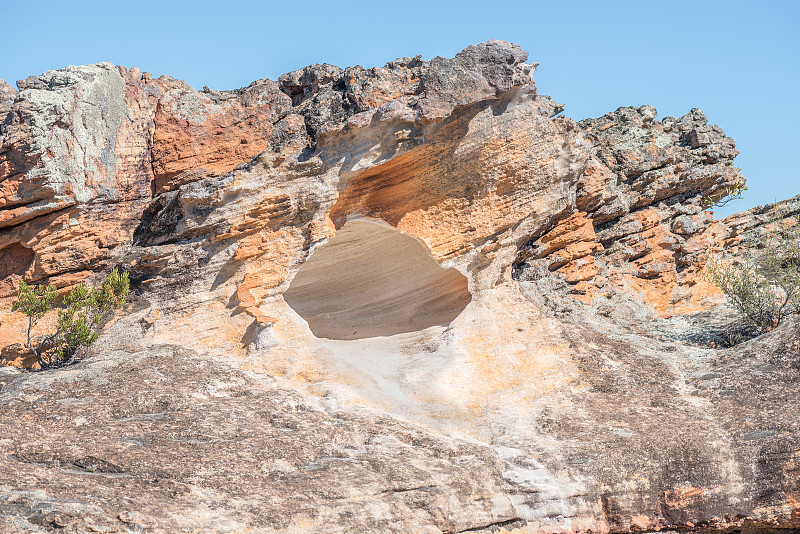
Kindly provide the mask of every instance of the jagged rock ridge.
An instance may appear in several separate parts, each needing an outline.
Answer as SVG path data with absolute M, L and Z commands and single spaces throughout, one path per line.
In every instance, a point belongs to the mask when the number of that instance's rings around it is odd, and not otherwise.
M 0 82 L 0 342 L 7 363 L 27 364 L 19 345 L 24 317 L 9 311 L 18 280 L 53 282 L 63 291 L 118 264 L 134 279 L 134 301 L 101 338 L 92 357 L 65 369 L 30 374 L 2 367 L 0 397 L 4 452 L 0 457 L 0 500 L 5 530 L 18 530 L 386 532 L 423 531 L 615 532 L 799 526 L 798 323 L 793 319 L 765 337 L 725 351 L 698 345 L 698 339 L 727 321 L 720 294 L 698 276 L 709 250 L 731 254 L 778 223 L 769 208 L 715 222 L 700 204 L 744 180 L 733 164 L 734 142 L 697 110 L 658 121 L 653 107 L 626 108 L 580 123 L 558 115 L 564 107 L 536 92 L 526 54 L 515 44 L 493 41 L 469 47 L 452 58 L 401 58 L 376 69 L 315 65 L 235 91 L 194 90 L 181 81 L 106 64 L 53 70 L 18 83 L 19 92 Z M 442 268 L 460 271 L 470 292 L 442 290 L 418 302 L 380 287 L 392 277 L 372 278 L 376 320 L 393 307 L 404 319 L 425 317 L 454 294 L 464 308 L 453 319 L 389 336 L 316 336 L 291 304 L 292 281 L 316 251 L 367 222 L 416 240 Z M 374 264 L 406 274 L 415 268 L 411 257 L 375 259 Z M 358 279 L 330 290 L 341 303 Z M 784 217 L 797 212 L 797 199 L 785 203 Z M 370 257 L 352 238 L 353 257 Z

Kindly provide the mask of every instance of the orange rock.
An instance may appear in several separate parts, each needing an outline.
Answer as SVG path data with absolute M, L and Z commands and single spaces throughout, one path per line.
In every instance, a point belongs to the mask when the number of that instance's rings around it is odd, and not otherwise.
M 289 273 L 290 268 L 303 257 L 302 246 L 302 237 L 297 229 L 274 232 L 263 236 L 261 233 L 255 234 L 247 239 L 242 254 L 238 259 L 248 258 L 247 271 L 243 281 L 238 286 L 236 290 L 236 297 L 239 303 L 238 307 L 256 317 L 261 316 L 261 312 L 257 308 L 267 296 L 273 293 L 275 289 L 285 281 Z
M 176 189 L 180 185 L 209 176 L 225 174 L 240 164 L 247 162 L 266 149 L 275 121 L 291 108 L 291 99 L 280 91 L 276 83 L 268 80 L 260 80 L 241 90 L 234 92 L 198 92 L 181 81 L 165 77 L 153 82 L 165 91 L 159 99 L 155 115 L 152 154 L 153 168 L 155 175 L 154 190 L 155 194 Z
M 584 283 L 582 291 L 572 291 L 577 295 L 586 295 L 585 282 L 593 278 L 598 272 L 598 267 L 592 255 L 603 250 L 602 244 L 597 241 L 592 220 L 588 219 L 585 213 L 578 212 L 555 225 L 553 229 L 548 232 L 537 241 L 539 249 L 534 258 L 544 258 L 548 263 L 549 269 L 561 275 L 569 284 Z
M 567 219 L 558 224 L 549 232 L 540 238 L 539 242 L 545 247 L 543 251 L 538 254 L 538 257 L 544 257 L 554 252 L 562 249 L 570 244 L 578 242 L 594 242 L 595 238 L 595 233 L 593 224 L 591 220 L 587 218 L 585 213 L 579 212 L 574 214 Z
M 540 194 L 543 189 L 566 178 L 570 171 L 559 166 L 564 153 L 550 145 L 550 140 L 563 136 L 569 144 L 574 142 L 570 121 L 539 121 L 536 107 L 518 106 L 512 112 L 495 115 L 487 107 L 477 116 L 468 114 L 455 116 L 440 128 L 432 132 L 425 143 L 349 178 L 328 215 L 337 228 L 341 228 L 349 216 L 358 215 L 380 219 L 404 232 L 420 238 L 428 245 L 434 258 L 440 261 L 458 256 L 480 245 L 534 213 L 544 213 L 552 209 L 551 200 Z M 575 228 L 588 233 L 593 232 L 590 221 L 580 220 Z M 348 146 L 326 146 L 325 151 L 349 150 Z M 482 124 L 490 134 L 475 132 L 473 124 Z M 577 149 L 573 155 L 579 161 L 583 153 Z M 531 123 L 529 128 L 519 126 Z
M 18 243 L 13 243 L 1 249 L 0 250 L 0 299 L 9 297 L 14 295 L 19 284 L 20 279 L 26 275 L 32 266 L 35 254 L 32 250 Z
M 647 230 L 654 227 L 661 222 L 661 218 L 657 211 L 651 208 L 647 208 L 641 210 L 634 213 L 634 218 L 642 224 L 642 230 Z
M 644 530 L 648 529 L 650 525 L 650 521 L 649 517 L 642 515 L 631 516 L 631 528 L 634 530 L 638 529 L 639 530 Z
M 598 267 L 593 256 L 588 257 L 577 259 L 560 268 L 556 272 L 562 275 L 568 283 L 574 283 L 589 280 L 598 274 Z
M 0 351 L 0 366 L 5 365 L 20 368 L 25 368 L 29 369 L 38 363 L 36 356 L 29 350 L 19 343 L 4 346 Z
M 610 184 L 616 181 L 616 175 L 606 166 L 595 158 L 591 158 L 581 180 L 578 185 L 576 196 L 576 205 L 579 210 L 583 212 L 593 211 L 598 208 L 601 204 L 612 201 L 614 197 L 614 193 L 609 187 Z M 623 214 L 621 207 L 618 211 L 606 214 L 607 219 Z

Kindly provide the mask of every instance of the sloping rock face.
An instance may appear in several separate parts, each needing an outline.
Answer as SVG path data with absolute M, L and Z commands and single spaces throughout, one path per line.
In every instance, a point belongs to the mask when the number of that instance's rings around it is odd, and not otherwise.
M 698 277 L 710 251 L 736 256 L 751 241 L 793 221 L 798 200 L 716 221 L 700 207 L 703 198 L 717 199 L 743 179 L 733 164 L 735 143 L 698 111 L 658 121 L 654 107 L 626 108 L 580 123 L 558 115 L 564 107 L 536 93 L 526 53 L 516 45 L 495 41 L 469 47 L 452 58 L 401 58 L 374 69 L 315 65 L 235 91 L 195 90 L 180 81 L 107 64 L 70 67 L 0 88 L 0 356 L 13 367 L 0 367 L 0 525 L 7 531 L 288 532 L 623 532 L 669 530 L 784 529 L 800 527 L 799 326 L 796 317 L 757 340 L 729 349 L 710 348 L 706 340 L 730 319 L 718 292 Z M 114 266 L 128 270 L 135 285 L 130 304 L 105 330 L 89 357 L 68 367 L 37 372 L 19 370 L 31 361 L 20 347 L 26 317 L 9 311 L 19 280 L 54 283 L 63 291 Z
M 713 242 L 716 247 L 733 257 L 740 256 L 748 249 L 752 249 L 769 242 L 770 237 L 795 226 L 800 218 L 800 195 L 779 202 L 739 213 L 730 216 L 718 223 L 712 228 Z

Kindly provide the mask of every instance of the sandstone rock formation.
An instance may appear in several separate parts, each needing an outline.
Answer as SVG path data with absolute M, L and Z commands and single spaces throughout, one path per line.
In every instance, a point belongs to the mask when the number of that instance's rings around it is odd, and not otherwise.
M 335 339 L 358 339 L 418 331 L 430 327 L 451 322 L 462 312 L 471 299 L 466 278 L 455 269 L 444 270 L 430 257 L 424 244 L 386 225 L 357 220 L 348 222 L 329 242 L 319 247 L 297 272 L 289 289 L 282 295 L 288 305 L 305 319 L 316 337 Z
M 667 117 L 660 121 L 655 119 L 657 112 L 651 105 L 638 108 L 621 108 L 600 118 L 583 120 L 580 125 L 594 140 L 592 156 L 576 189 L 576 213 L 558 225 L 538 241 L 528 242 L 521 259 L 543 259 L 550 271 L 559 272 L 572 287 L 571 291 L 588 302 L 596 295 L 608 297 L 623 287 L 644 295 L 657 312 L 667 315 L 702 310 L 714 302 L 715 290 L 697 276 L 704 264 L 708 249 L 715 243 L 707 231 L 713 220 L 712 214 L 702 209 L 702 198 L 718 199 L 725 195 L 725 190 L 745 181 L 732 161 L 737 154 L 733 141 L 717 126 L 710 126 L 700 110 L 695 109 L 679 119 Z M 519 276 L 524 279 L 527 265 L 523 265 Z
M 526 54 L 517 45 L 495 41 L 469 47 L 452 58 L 400 58 L 379 68 L 312 66 L 235 91 L 195 90 L 180 81 L 107 64 L 71 67 L 0 87 L 0 344 L 7 367 L 0 367 L 0 524 L 5 531 L 216 532 L 613 532 L 800 527 L 800 396 L 800 322 L 794 318 L 762 337 L 727 350 L 708 345 L 730 318 L 719 292 L 698 277 L 709 251 L 732 255 L 800 211 L 798 200 L 716 221 L 700 204 L 744 180 L 733 164 L 734 142 L 697 110 L 658 121 L 654 107 L 626 108 L 580 123 L 559 115 L 564 107 L 536 92 Z M 23 316 L 9 311 L 19 280 L 54 283 L 63 291 L 114 267 L 127 269 L 134 283 L 132 300 L 84 360 L 61 369 L 30 373 L 17 368 L 32 363 L 21 348 Z

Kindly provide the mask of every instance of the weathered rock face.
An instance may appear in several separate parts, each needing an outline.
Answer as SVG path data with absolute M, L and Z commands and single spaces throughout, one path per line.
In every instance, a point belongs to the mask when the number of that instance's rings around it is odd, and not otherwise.
M 571 292 L 586 302 L 610 298 L 618 292 L 631 289 L 643 295 L 656 311 L 665 315 L 703 310 L 718 302 L 718 292 L 697 276 L 715 239 L 708 233 L 713 221 L 712 213 L 702 210 L 701 200 L 707 198 L 716 200 L 724 196 L 727 190 L 745 182 L 732 161 L 737 154 L 733 141 L 717 126 L 708 126 L 706 117 L 697 108 L 679 119 L 672 117 L 656 120 L 656 109 L 651 106 L 621 108 L 598 119 L 586 119 L 579 124 L 595 141 L 592 156 L 576 190 L 576 214 L 562 222 L 541 239 L 528 243 L 521 253 L 518 277 L 531 278 L 530 260 L 561 274 L 571 286 Z
M 774 208 L 714 221 L 699 205 L 743 180 L 733 165 L 734 143 L 698 111 L 658 121 L 653 107 L 627 108 L 581 123 L 557 116 L 564 107 L 536 93 L 525 51 L 509 43 L 493 41 L 469 47 L 452 58 L 401 58 L 376 69 L 315 65 L 235 91 L 195 90 L 180 81 L 105 64 L 52 71 L 0 89 L 0 355 L 16 367 L 30 362 L 21 346 L 24 316 L 9 311 L 19 280 L 54 282 L 63 290 L 118 265 L 130 272 L 135 288 L 130 306 L 106 330 L 89 358 L 67 368 L 34 373 L 0 367 L 0 524 L 6 530 L 385 532 L 588 532 L 800 527 L 800 434 L 798 321 L 793 318 L 763 338 L 727 350 L 709 349 L 704 336 L 727 321 L 720 294 L 697 277 L 709 249 L 732 254 L 776 225 Z M 794 199 L 780 215 L 798 212 Z
M 239 164 L 249 161 L 265 149 L 273 131 L 273 125 L 291 109 L 291 100 L 280 91 L 277 84 L 269 80 L 260 80 L 241 90 L 220 92 L 207 89 L 201 94 L 178 79 L 162 78 L 158 80 L 156 93 L 158 97 L 154 121 L 152 160 L 154 176 L 154 190 L 156 194 L 173 190 L 182 185 L 205 177 L 222 175 L 232 170 Z
M 0 117 L 4 119 L 9 111 L 16 95 L 17 91 L 3 80 L 0 78 Z
M 781 230 L 785 230 L 797 224 L 800 213 L 800 195 L 779 202 L 739 213 L 730 216 L 714 225 L 709 232 L 713 237 L 713 244 L 719 249 L 732 256 L 741 255 L 744 250 L 755 248 L 769 242 L 769 238 Z

